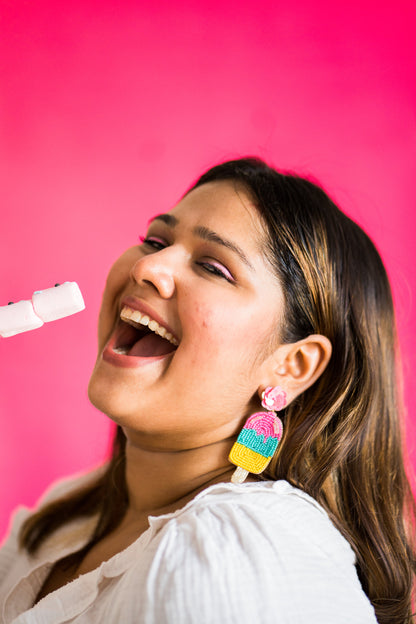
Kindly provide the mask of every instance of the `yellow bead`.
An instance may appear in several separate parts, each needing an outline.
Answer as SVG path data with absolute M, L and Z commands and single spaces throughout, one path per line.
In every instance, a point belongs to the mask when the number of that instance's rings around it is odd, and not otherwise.
M 265 457 L 237 442 L 233 446 L 229 455 L 229 461 L 236 465 L 245 469 L 254 474 L 258 474 L 264 471 L 271 459 L 271 457 Z

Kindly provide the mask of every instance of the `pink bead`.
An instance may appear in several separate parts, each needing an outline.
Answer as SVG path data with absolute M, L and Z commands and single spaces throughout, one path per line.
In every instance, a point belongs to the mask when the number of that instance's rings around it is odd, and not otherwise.
M 263 391 L 262 396 L 262 406 L 269 410 L 275 411 L 279 411 L 285 407 L 287 403 L 287 396 L 285 391 L 279 386 L 273 387 L 269 386 Z

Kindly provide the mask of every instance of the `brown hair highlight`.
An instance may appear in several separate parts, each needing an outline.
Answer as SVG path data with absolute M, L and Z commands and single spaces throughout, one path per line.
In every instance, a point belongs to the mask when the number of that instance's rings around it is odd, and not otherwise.
M 210 182 L 227 180 L 244 187 L 251 196 L 266 226 L 268 237 L 266 252 L 285 293 L 285 310 L 283 342 L 292 343 L 314 333 L 325 335 L 332 343 L 331 361 L 319 379 L 284 410 L 285 432 L 265 477 L 272 479 L 285 479 L 314 497 L 327 511 L 334 524 L 350 543 L 356 555 L 358 572 L 363 588 L 373 605 L 380 624 L 402 624 L 412 621 L 412 593 L 416 563 L 413 536 L 415 505 L 404 467 L 401 425 L 401 405 L 397 380 L 397 346 L 393 304 L 387 275 L 377 250 L 366 234 L 336 206 L 319 186 L 297 175 L 279 173 L 259 159 L 245 158 L 217 165 L 201 176 L 191 189 Z M 116 527 L 124 515 L 128 502 L 124 470 L 125 435 L 118 426 L 112 458 L 105 473 L 93 485 L 41 509 L 24 524 L 20 543 L 34 553 L 51 532 L 74 517 L 98 513 L 98 523 L 88 548 Z

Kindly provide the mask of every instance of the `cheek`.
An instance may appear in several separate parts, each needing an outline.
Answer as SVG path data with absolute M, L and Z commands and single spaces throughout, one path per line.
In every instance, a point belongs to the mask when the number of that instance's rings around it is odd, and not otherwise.
M 124 253 L 112 266 L 107 277 L 99 315 L 98 327 L 99 343 L 101 348 L 105 342 L 112 328 L 116 317 L 117 309 L 117 302 L 120 294 L 125 287 L 128 281 L 131 269 L 134 265 L 137 258 L 137 252 L 134 247 Z
M 189 358 L 188 365 L 192 367 L 202 367 L 204 362 L 211 360 L 215 357 L 218 352 L 218 323 L 216 316 L 209 307 L 199 302 L 195 303 L 191 303 L 187 309 L 186 320 L 184 324 L 184 345 L 186 348 L 186 354 Z
M 213 306 L 199 302 L 190 309 L 188 316 L 188 338 L 190 365 L 202 370 L 202 368 L 209 368 L 212 374 L 221 375 L 242 369 L 246 370 L 250 369 L 258 354 L 259 344 L 264 338 L 260 334 L 260 328 L 263 329 L 265 325 L 264 318 L 260 324 L 253 314 L 243 308 L 239 310 L 233 305 Z

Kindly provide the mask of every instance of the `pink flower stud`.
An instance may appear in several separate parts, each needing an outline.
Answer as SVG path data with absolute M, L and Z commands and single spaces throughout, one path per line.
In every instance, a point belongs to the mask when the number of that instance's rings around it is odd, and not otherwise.
M 272 387 L 270 386 L 263 391 L 262 396 L 262 401 L 261 403 L 263 407 L 271 411 L 280 411 L 286 406 L 287 402 L 287 396 L 285 391 L 279 386 Z

